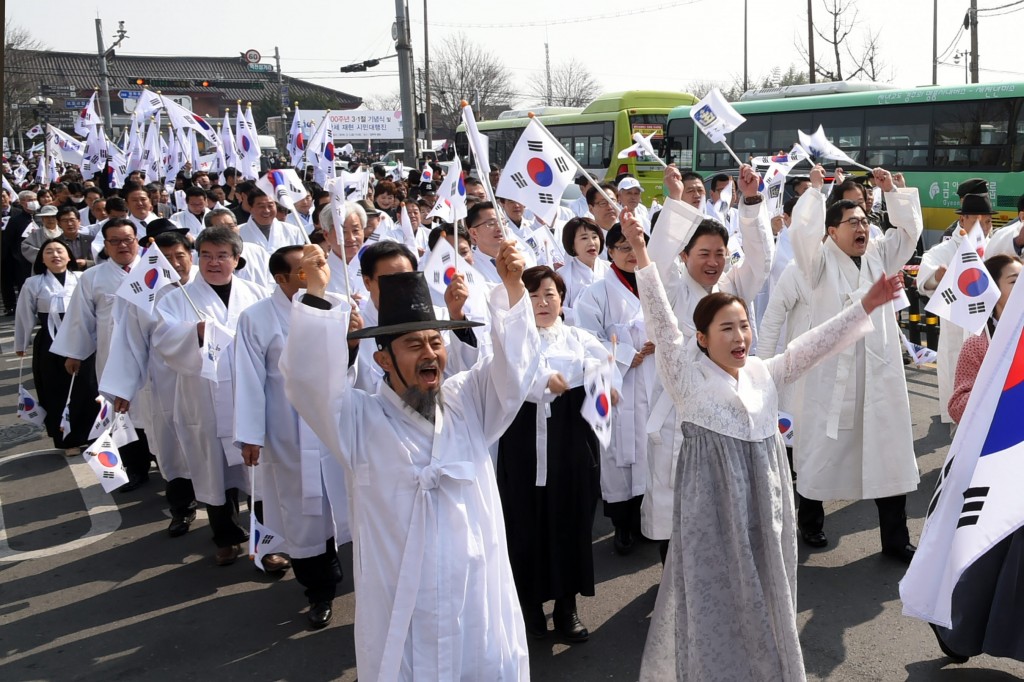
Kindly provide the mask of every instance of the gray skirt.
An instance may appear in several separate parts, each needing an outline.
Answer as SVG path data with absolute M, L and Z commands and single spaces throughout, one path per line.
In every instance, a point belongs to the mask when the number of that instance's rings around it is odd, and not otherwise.
M 762 441 L 749 442 L 727 437 L 691 423 L 682 423 L 683 441 L 676 473 L 672 536 L 642 661 L 640 679 L 661 682 L 667 680 L 709 681 L 766 680 L 785 682 L 806 680 L 796 621 L 796 581 L 797 557 L 793 492 L 785 449 L 778 434 Z

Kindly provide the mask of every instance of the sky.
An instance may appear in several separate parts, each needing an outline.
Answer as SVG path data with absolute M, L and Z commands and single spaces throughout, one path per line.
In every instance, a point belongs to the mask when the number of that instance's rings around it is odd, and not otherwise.
M 529 82 L 543 78 L 545 42 L 549 44 L 552 67 L 573 57 L 588 67 L 603 92 L 631 89 L 685 90 L 693 81 L 730 81 L 743 73 L 743 0 L 637 0 L 630 4 L 607 0 L 572 3 L 531 0 L 501 1 L 434 0 L 428 4 L 430 44 L 435 47 L 446 37 L 461 31 L 493 53 L 509 68 L 523 104 L 529 104 Z M 271 64 L 275 46 L 280 47 L 284 73 L 362 97 L 388 94 L 398 90 L 397 62 L 388 59 L 364 74 L 341 74 L 337 69 L 343 65 L 393 54 L 394 3 L 387 0 L 307 0 L 301 3 L 254 0 L 239 4 L 212 3 L 175 13 L 166 6 L 122 0 L 91 3 L 87 0 L 6 0 L 4 17 L 27 29 L 50 49 L 96 52 L 94 19 L 101 17 L 107 46 L 121 20 L 129 34 L 119 51 L 130 54 L 232 56 L 254 48 Z M 931 84 L 933 0 L 856 0 L 859 21 L 847 43 L 858 54 L 868 32 L 878 32 L 881 56 L 893 84 L 908 87 Z M 805 65 L 796 47 L 807 34 L 806 0 L 748 1 L 749 50 L 748 67 L 751 81 L 792 63 Z M 979 62 L 981 82 L 1024 82 L 1024 65 L 1018 40 L 1024 28 L 1024 2 L 1003 10 L 983 11 L 1009 4 L 1014 0 L 979 0 Z M 938 0 L 938 51 L 950 50 L 937 72 L 940 85 L 964 83 L 964 61 L 954 65 L 953 53 L 969 49 L 969 31 L 958 36 L 968 0 Z M 414 59 L 421 66 L 424 46 L 423 2 L 410 0 Z M 812 0 L 816 24 L 824 24 L 823 0 Z M 831 47 L 818 41 L 815 46 L 819 57 Z

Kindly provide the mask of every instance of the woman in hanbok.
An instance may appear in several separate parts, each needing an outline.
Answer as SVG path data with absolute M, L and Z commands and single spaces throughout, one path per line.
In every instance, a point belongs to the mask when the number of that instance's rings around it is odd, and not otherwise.
M 580 413 L 587 395 L 583 386 L 585 372 L 611 360 L 607 349 L 590 332 L 564 324 L 561 317 L 565 288 L 562 278 L 546 265 L 525 269 L 522 278 L 531 299 L 540 340 L 540 369 L 529 396 L 499 442 L 496 471 L 498 488 L 502 501 L 511 566 L 529 635 L 542 638 L 548 633 L 543 602 L 555 600 L 553 619 L 555 630 L 571 642 L 586 641 L 590 635 L 577 616 L 576 595 L 594 596 L 592 529 L 596 506 L 600 496 L 600 447 L 596 435 Z
M 794 340 L 780 356 L 767 360 L 747 356 L 753 338 L 744 299 L 720 291 L 704 297 L 693 310 L 694 336 L 686 344 L 658 274 L 648 255 L 641 224 L 631 215 L 623 214 L 623 229 L 636 256 L 638 288 L 648 331 L 656 345 L 658 371 L 677 408 L 684 436 L 677 466 L 672 538 L 643 657 L 640 680 L 768 680 L 784 682 L 806 680 L 796 621 L 796 535 L 791 483 L 784 445 L 778 430 L 778 386 L 791 382 L 816 363 L 837 354 L 873 329 L 869 313 L 899 294 L 900 277 L 880 278 L 863 298 L 833 318 Z
M 32 344 L 32 371 L 40 405 L 46 412 L 44 423 L 56 449 L 62 449 L 68 457 L 80 454 L 80 446 L 86 442 L 98 409 L 95 399 L 98 394 L 93 357 L 83 361 L 76 376 L 71 396 L 69 414 L 71 429 L 68 433 L 62 433 L 60 426 L 72 379 L 65 369 L 65 358 L 50 353 L 50 347 L 59 327 L 68 303 L 79 279 L 76 262 L 61 239 L 49 239 L 42 244 L 33 265 L 34 276 L 27 279 L 21 290 L 17 307 L 15 331 L 15 352 L 20 357 L 24 356 L 37 319 L 40 326 Z
M 581 293 L 594 282 L 603 278 L 609 267 L 609 263 L 599 257 L 604 248 L 604 233 L 591 218 L 577 217 L 566 222 L 562 229 L 561 239 L 563 247 L 568 258 L 558 272 L 565 285 L 566 291 L 562 304 L 562 308 L 567 324 L 574 324 L 573 308 Z
M 1024 528 L 1018 528 L 979 557 L 961 574 L 952 592 L 951 609 L 952 628 L 931 625 L 941 651 L 957 663 L 964 663 L 972 656 L 983 654 L 1024 660 L 1024 581 Z M 1001 294 L 985 329 L 981 334 L 972 336 L 965 341 L 959 355 L 948 410 L 955 423 L 960 423 L 996 326 L 1022 270 L 1021 258 L 1002 254 L 986 259 L 985 266 Z

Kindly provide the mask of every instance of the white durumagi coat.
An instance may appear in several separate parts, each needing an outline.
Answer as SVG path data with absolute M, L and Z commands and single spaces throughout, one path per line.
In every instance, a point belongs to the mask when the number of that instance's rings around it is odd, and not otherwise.
M 694 336 L 693 313 L 698 303 L 708 294 L 721 291 L 739 296 L 751 303 L 770 274 L 774 249 L 769 220 L 762 204 L 750 206 L 742 203 L 738 213 L 738 224 L 743 240 L 745 257 L 743 263 L 722 274 L 717 284 L 707 290 L 691 276 L 678 255 L 691 240 L 696 229 L 706 216 L 686 202 L 668 199 L 662 210 L 650 251 L 665 287 L 683 337 L 688 340 Z M 644 429 L 648 435 L 648 486 L 641 510 L 641 529 L 645 537 L 652 539 L 669 539 L 671 532 L 675 472 L 683 436 L 675 405 L 659 378 L 655 381 L 652 393 L 651 412 Z
M 109 400 L 120 397 L 134 404 L 140 395 L 145 395 L 148 411 L 145 423 L 150 450 L 156 455 L 161 475 L 168 481 L 178 478 L 190 478 L 188 465 L 174 426 L 173 413 L 177 374 L 165 364 L 152 347 L 152 337 L 160 319 L 156 311 L 149 312 L 135 305 L 127 305 L 121 318 L 115 326 L 111 342 L 111 355 L 119 360 L 107 364 L 100 379 L 99 390 Z M 167 285 L 157 293 L 157 301 L 176 289 Z
M 962 345 L 972 334 L 958 325 L 944 318 L 940 318 L 940 330 L 937 357 L 939 415 L 943 423 L 954 423 L 948 412 L 948 403 L 953 391 L 955 370 Z M 955 229 L 951 238 L 932 247 L 922 256 L 916 281 L 919 294 L 930 298 L 935 295 L 941 278 L 935 276 L 939 268 L 949 268 L 964 237 Z M 988 253 L 988 238 L 986 238 L 985 258 L 993 254 Z
M 290 223 L 282 223 L 275 218 L 269 230 L 269 239 L 265 235 L 251 218 L 239 227 L 239 235 L 243 241 L 257 244 L 271 254 L 281 247 L 291 245 L 303 245 L 305 241 L 302 229 Z
M 593 270 L 576 257 L 567 257 L 565 264 L 556 271 L 562 278 L 566 287 L 566 296 L 562 304 L 566 323 L 570 325 L 575 325 L 575 318 L 574 307 L 581 294 L 595 281 L 603 278 L 606 272 L 610 267 L 609 263 L 599 257 L 595 262 Z
M 602 446 L 601 482 L 603 500 L 610 503 L 625 501 L 645 493 L 648 475 L 646 424 L 649 416 L 653 386 L 657 381 L 653 355 L 648 355 L 636 369 L 630 366 L 636 354 L 648 340 L 639 299 L 621 283 L 613 269 L 609 268 L 603 278 L 593 283 L 577 300 L 575 309 L 576 325 L 593 333 L 612 353 L 612 336 L 616 338 L 614 357 L 623 380 L 620 399 L 613 409 L 611 443 L 607 448 Z
M 384 383 L 375 396 L 350 387 L 343 363 L 310 363 L 309 348 L 325 348 L 346 336 L 349 306 L 336 298 L 332 310 L 319 310 L 297 301 L 293 306 L 289 337 L 281 363 L 287 397 L 344 466 L 350 492 L 353 538 L 353 570 L 356 594 L 355 643 L 359 678 L 369 682 L 403 680 L 529 680 L 528 657 L 524 626 L 508 555 L 501 505 L 488 446 L 511 425 L 538 371 L 538 338 L 528 296 L 509 309 L 504 288 L 498 288 L 492 297 L 492 356 L 465 372 L 444 381 L 441 391 L 442 410 L 436 410 L 433 424 L 409 407 Z
M 15 351 L 30 351 L 32 331 L 36 324 L 38 312 L 48 314 L 48 323 L 51 339 L 55 335 L 53 330 L 59 330 L 61 324 L 60 315 L 66 311 L 81 276 L 78 272 L 66 271 L 65 280 L 63 284 L 49 271 L 27 278 L 21 288 L 15 321 Z
M 323 554 L 326 540 L 333 537 L 338 545 L 352 540 L 348 524 L 348 505 L 343 469 L 287 400 L 279 364 L 289 330 L 291 302 L 278 287 L 270 297 L 253 304 L 239 315 L 235 341 L 235 415 L 234 438 L 236 445 L 250 444 L 262 447 L 259 462 L 265 484 L 276 488 L 281 524 L 273 524 L 269 518 L 264 522 L 283 534 L 291 558 L 309 558 Z M 339 343 L 341 355 L 325 361 L 347 364 L 347 346 Z
M 205 228 L 205 215 L 209 212 L 204 210 L 204 213 L 199 218 L 186 209 L 173 214 L 169 219 L 180 227 L 189 230 L 189 234 L 194 240 Z
M 760 323 L 759 347 L 756 354 L 763 359 L 769 359 L 784 352 L 792 340 L 811 328 L 810 317 L 810 292 L 805 278 L 796 264 L 791 262 L 773 286 L 770 300 Z M 800 399 L 796 391 L 799 382 L 778 387 L 780 410 L 788 412 L 796 417 L 796 428 L 799 428 L 800 420 L 799 415 Z
M 249 489 L 239 449 L 234 445 L 233 418 L 233 344 L 224 347 L 218 364 L 218 383 L 202 378 L 202 349 L 197 332 L 198 318 L 182 292 L 187 291 L 192 300 L 207 319 L 214 319 L 234 331 L 241 311 L 267 296 L 266 290 L 246 281 L 233 277 L 227 308 L 216 292 L 199 276 L 182 288 L 175 290 L 162 298 L 156 305 L 161 321 L 152 337 L 152 346 L 170 369 L 178 374 L 174 400 L 174 420 L 179 441 L 185 453 L 197 500 L 212 505 L 225 504 L 225 491 L 230 488 Z
M 102 376 L 109 356 L 115 324 L 132 304 L 115 294 L 127 275 L 126 271 L 112 260 L 108 260 L 85 271 L 81 276 L 79 284 L 71 298 L 63 321 L 49 352 L 65 357 L 83 360 L 95 353 L 97 382 Z M 143 392 L 131 406 L 129 415 L 134 426 L 141 429 L 148 428 L 147 417 L 149 413 L 148 396 Z M 140 262 L 137 256 L 130 266 L 134 268 Z
M 802 380 L 802 404 L 794 451 L 797 468 L 797 488 L 802 496 L 817 500 L 877 499 L 915 491 L 919 478 L 914 451 L 911 417 L 900 340 L 892 302 L 879 307 L 871 315 L 875 330 L 849 349 L 812 369 Z M 796 263 L 807 280 L 811 294 L 811 326 L 817 325 L 858 302 L 879 277 L 896 274 L 913 254 L 923 226 L 917 189 L 901 189 L 885 194 L 893 229 L 869 243 L 859 271 L 853 260 L 838 248 L 832 238 L 821 240 L 824 233 L 825 197 L 821 192 L 810 187 L 795 205 L 790 232 Z

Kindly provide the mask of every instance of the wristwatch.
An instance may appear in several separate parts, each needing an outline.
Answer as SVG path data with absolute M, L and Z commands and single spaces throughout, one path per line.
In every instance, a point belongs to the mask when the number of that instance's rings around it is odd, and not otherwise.
M 759 194 L 752 197 L 744 197 L 743 201 L 745 205 L 755 205 L 761 203 L 763 200 L 763 196 Z

